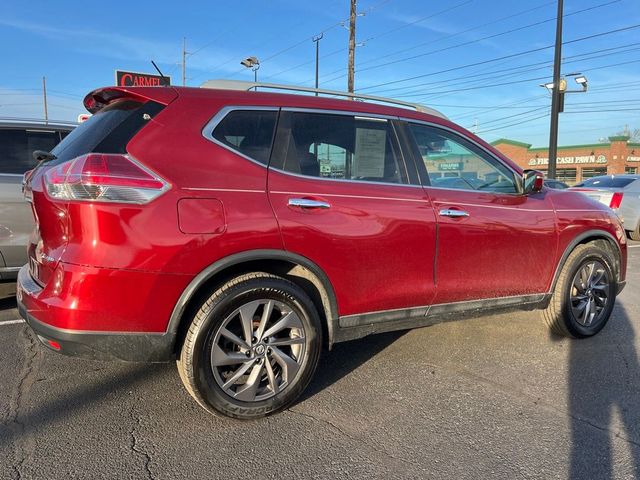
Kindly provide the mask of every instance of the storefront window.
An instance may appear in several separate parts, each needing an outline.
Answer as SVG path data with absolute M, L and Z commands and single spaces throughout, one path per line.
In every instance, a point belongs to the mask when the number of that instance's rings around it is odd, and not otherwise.
M 625 167 L 625 173 L 628 174 L 637 174 L 638 172 L 638 167 Z
M 607 173 L 607 168 L 605 167 L 600 167 L 596 168 L 583 168 L 581 172 L 582 176 L 582 180 L 598 176 L 606 175 Z
M 577 168 L 565 168 L 556 170 L 556 175 L 555 179 L 566 183 L 571 185 L 576 182 Z

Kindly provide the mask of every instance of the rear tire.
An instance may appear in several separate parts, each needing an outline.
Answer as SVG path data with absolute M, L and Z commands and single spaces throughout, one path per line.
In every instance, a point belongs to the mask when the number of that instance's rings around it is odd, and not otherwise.
M 198 403 L 209 412 L 239 419 L 252 419 L 272 414 L 292 404 L 307 386 L 318 364 L 322 343 L 322 330 L 319 315 L 311 299 L 299 286 L 283 278 L 266 273 L 257 272 L 239 276 L 220 287 L 205 301 L 193 319 L 184 341 L 177 364 L 180 376 L 186 388 Z
M 575 338 L 585 338 L 597 334 L 607 323 L 613 310 L 617 289 L 616 280 L 613 267 L 614 261 L 609 252 L 590 243 L 577 246 L 569 256 L 563 266 L 555 286 L 550 303 L 546 309 L 542 311 L 542 316 L 551 330 L 558 335 Z

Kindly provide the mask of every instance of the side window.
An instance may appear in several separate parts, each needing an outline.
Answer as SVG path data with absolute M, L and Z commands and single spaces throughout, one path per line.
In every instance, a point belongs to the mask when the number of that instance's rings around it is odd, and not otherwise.
M 51 151 L 59 141 L 58 133 L 51 131 L 44 131 L 11 128 L 0 130 L 0 174 L 23 174 L 28 170 L 34 167 L 36 163 L 32 156 L 33 150 L 40 150 Z
M 236 110 L 229 113 L 215 128 L 212 135 L 214 139 L 232 149 L 266 165 L 268 164 L 278 112 L 274 111 L 250 110 Z
M 316 177 L 391 183 L 407 183 L 407 175 L 399 155 L 392 126 L 387 120 L 348 115 L 296 112 L 282 112 L 278 138 L 272 161 L 273 166 L 289 172 Z
M 518 193 L 513 172 L 486 153 L 461 137 L 443 130 L 426 125 L 409 123 L 409 128 L 414 138 L 427 171 L 432 186 L 444 188 L 474 190 L 502 193 Z

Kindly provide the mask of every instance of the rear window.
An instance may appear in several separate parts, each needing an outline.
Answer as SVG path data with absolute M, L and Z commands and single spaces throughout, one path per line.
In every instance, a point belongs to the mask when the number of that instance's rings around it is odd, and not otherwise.
M 615 177 L 607 176 L 605 177 L 595 177 L 584 181 L 574 186 L 582 187 L 605 188 L 623 188 L 631 183 L 637 179 L 626 177 Z
M 46 164 L 53 166 L 91 152 L 108 153 L 126 153 L 126 146 L 133 137 L 146 123 L 144 115 L 154 116 L 165 107 L 158 103 L 150 101 L 145 103 L 129 100 L 122 100 L 109 105 L 98 112 L 81 124 L 64 139 L 52 152 L 58 158 Z
M 33 168 L 36 163 L 32 156 L 33 150 L 41 150 L 50 151 L 61 141 L 61 132 L 54 130 L 47 130 L 16 128 L 5 128 L 0 130 L 0 174 L 13 174 L 22 175 L 28 170 Z
M 237 110 L 231 112 L 217 125 L 212 133 L 213 138 L 218 142 L 242 154 L 263 164 L 268 165 L 277 117 L 277 111 L 257 110 Z

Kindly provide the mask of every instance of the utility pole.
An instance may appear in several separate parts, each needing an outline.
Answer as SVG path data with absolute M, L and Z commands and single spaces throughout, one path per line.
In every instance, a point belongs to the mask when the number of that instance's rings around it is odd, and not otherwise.
M 43 76 L 42 80 L 43 84 L 43 93 L 44 111 L 44 115 L 45 123 L 48 124 L 48 107 L 47 103 L 46 82 L 46 77 Z
M 323 33 L 319 34 L 321 35 L 315 36 L 311 40 L 316 44 L 315 61 L 315 86 L 316 90 L 319 88 L 319 45 L 320 41 L 323 37 Z M 318 93 L 316 92 L 315 95 L 318 96 Z
M 186 47 L 186 37 L 183 37 L 182 61 L 182 86 L 186 86 L 186 58 L 187 54 Z
M 558 0 L 555 48 L 553 79 L 552 100 L 550 129 L 549 152 L 549 160 L 547 177 L 553 180 L 556 176 L 557 151 L 559 114 L 562 109 L 564 94 L 561 90 L 560 80 L 561 66 L 562 31 L 563 17 L 563 0 Z
M 356 19 L 357 14 L 356 11 L 356 0 L 351 0 L 350 14 L 349 35 L 349 45 L 348 68 L 348 92 L 353 93 L 354 91 L 354 74 L 355 52 L 355 41 Z

